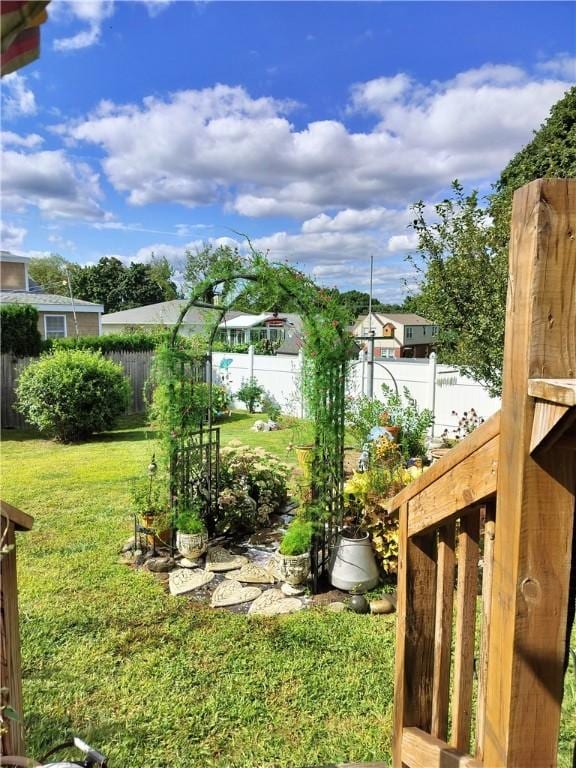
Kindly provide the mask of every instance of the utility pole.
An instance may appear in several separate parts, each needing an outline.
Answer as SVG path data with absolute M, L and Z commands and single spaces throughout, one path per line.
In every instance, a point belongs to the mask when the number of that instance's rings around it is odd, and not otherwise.
M 370 334 L 372 331 L 372 303 L 373 281 L 373 255 L 371 252 L 370 257 L 370 273 L 369 296 L 369 308 L 368 306 L 369 324 L 368 330 Z
M 78 339 L 79 334 L 77 318 L 75 305 L 71 287 L 70 277 L 68 268 L 66 268 L 66 274 L 69 292 L 70 298 L 71 299 L 73 316 L 75 329 L 75 335 Z

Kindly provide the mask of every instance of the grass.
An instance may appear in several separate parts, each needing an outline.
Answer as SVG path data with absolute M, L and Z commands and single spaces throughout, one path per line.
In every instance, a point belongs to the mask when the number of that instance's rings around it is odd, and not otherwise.
M 171 598 L 152 575 L 118 564 L 118 549 L 130 533 L 129 479 L 145 469 L 153 448 L 142 422 L 132 418 L 113 433 L 77 446 L 58 445 L 21 431 L 5 431 L 2 452 L 3 498 L 35 516 L 34 530 L 17 536 L 27 751 L 36 757 L 74 732 L 107 754 L 112 766 L 275 768 L 388 757 L 391 726 L 394 617 L 373 617 L 314 610 L 286 617 L 253 619 L 200 607 L 184 597 Z M 255 417 L 236 415 L 223 428 L 223 443 L 235 438 L 251 445 L 260 445 L 293 462 L 285 450 L 289 432 L 253 433 L 248 428 Z
M 130 479 L 143 471 L 153 450 L 153 437 L 140 419 L 126 419 L 116 431 L 80 445 L 66 446 L 39 439 L 33 432 L 5 431 L 2 447 L 2 498 L 35 516 L 34 530 L 17 536 L 26 728 L 29 754 L 37 757 L 70 734 L 78 734 L 108 755 L 112 766 L 167 768 L 285 768 L 349 761 L 390 760 L 395 617 L 372 617 L 313 610 L 290 616 L 258 619 L 207 609 L 182 597 L 170 598 L 152 575 L 118 564 L 118 549 L 130 533 Z M 254 433 L 248 429 L 258 415 L 235 414 L 222 427 L 223 445 L 233 439 L 265 448 L 292 464 L 295 458 L 285 451 L 291 432 Z M 569 768 L 576 731 L 576 672 L 572 663 L 567 673 L 558 766 Z

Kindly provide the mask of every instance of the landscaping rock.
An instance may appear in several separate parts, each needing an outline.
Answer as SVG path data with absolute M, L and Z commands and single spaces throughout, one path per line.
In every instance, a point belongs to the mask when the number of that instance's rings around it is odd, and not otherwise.
M 151 572 L 158 573 L 166 573 L 173 570 L 175 568 L 176 564 L 172 557 L 153 557 L 147 560 L 146 566 Z
M 287 596 L 296 596 L 304 594 L 306 588 L 305 585 L 292 585 L 287 583 L 283 583 L 280 588 L 283 594 Z
M 261 615 L 268 616 L 282 614 L 292 613 L 302 609 L 304 607 L 301 601 L 295 597 L 285 597 L 281 591 L 276 589 L 271 589 L 266 591 L 252 603 L 248 612 L 251 615 Z
M 278 543 L 282 537 L 282 532 L 276 529 L 269 529 L 263 529 L 253 534 L 248 541 L 249 546 L 269 546 Z
M 370 602 L 370 612 L 373 614 L 388 614 L 392 613 L 396 610 L 394 604 L 391 600 L 384 596 L 382 598 Z
M 247 583 L 273 584 L 275 579 L 270 570 L 267 568 L 248 562 L 238 570 L 231 571 L 225 574 L 225 578 Z
M 122 547 L 121 552 L 122 553 L 130 552 L 131 551 L 135 549 L 136 545 L 135 537 L 133 536 L 126 541 Z
M 207 584 L 214 578 L 214 573 L 198 569 L 193 570 L 181 569 L 177 569 L 170 573 L 169 581 L 170 593 L 174 595 L 182 594 L 194 590 Z
M 248 558 L 244 556 L 235 554 L 221 547 L 212 547 L 207 551 L 205 570 L 213 572 L 222 572 L 240 568 L 248 562 Z
M 200 566 L 201 562 L 199 559 L 195 560 L 191 560 L 187 558 L 183 557 L 178 561 L 178 566 L 189 569 L 196 568 Z
M 225 581 L 218 585 L 212 595 L 211 607 L 219 607 L 230 606 L 252 601 L 259 597 L 262 593 L 261 589 L 257 587 L 243 587 L 239 581 Z
M 370 607 L 368 602 L 364 596 L 359 594 L 353 594 L 350 598 L 348 605 L 349 610 L 356 613 L 361 614 L 365 614 L 370 612 Z
M 345 603 L 337 601 L 332 603 L 331 603 L 326 606 L 327 610 L 337 613 L 345 611 L 347 607 Z

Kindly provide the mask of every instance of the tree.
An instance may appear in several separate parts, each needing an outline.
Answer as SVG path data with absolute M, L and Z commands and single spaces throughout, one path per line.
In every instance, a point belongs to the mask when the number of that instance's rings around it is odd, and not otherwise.
M 417 252 L 409 257 L 420 279 L 419 294 L 408 299 L 412 308 L 438 324 L 440 329 L 437 347 L 440 360 L 457 366 L 463 374 L 471 376 L 484 384 L 493 395 L 500 395 L 506 300 L 508 251 L 512 197 L 515 189 L 537 178 L 576 176 L 576 87 L 572 87 L 552 109 L 549 117 L 535 134 L 533 140 L 514 156 L 499 177 L 488 200 L 481 202 L 476 192 L 467 196 L 458 181 L 452 185 L 453 196 L 433 208 L 436 220 L 429 221 L 429 212 L 421 201 L 414 206 L 415 218 L 412 225 L 418 236 Z
M 150 261 L 148 265 L 151 279 L 161 288 L 164 301 L 169 301 L 178 298 L 178 292 L 177 287 L 173 280 L 174 276 L 174 268 L 165 256 L 159 256 L 152 253 Z
M 67 269 L 71 269 L 74 265 L 59 254 L 53 253 L 46 257 L 34 257 L 30 259 L 28 266 L 28 271 L 29 277 L 37 283 L 45 293 L 64 294 L 68 295 Z
M 184 277 L 184 282 L 187 292 L 191 293 L 200 282 L 216 280 L 230 273 L 243 269 L 246 264 L 246 260 L 242 258 L 237 248 L 233 248 L 227 244 L 216 247 L 206 242 L 201 249 L 195 251 L 187 250 L 185 254 Z M 207 303 L 212 304 L 214 300 L 214 290 L 208 286 L 202 298 Z M 225 295 L 230 290 L 231 286 L 224 282 L 221 288 Z
M 157 303 L 164 300 L 164 294 L 162 288 L 152 277 L 150 266 L 138 263 L 133 263 L 128 267 L 124 266 L 120 260 L 114 257 L 104 257 L 95 265 L 88 266 L 75 270 L 72 276 L 72 286 L 74 295 L 78 298 L 103 304 L 105 313 L 114 312 L 134 307 Z

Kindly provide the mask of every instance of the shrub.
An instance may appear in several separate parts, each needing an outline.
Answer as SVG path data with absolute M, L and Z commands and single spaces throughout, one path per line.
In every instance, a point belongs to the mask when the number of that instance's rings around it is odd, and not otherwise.
M 307 553 L 310 549 L 313 531 L 313 523 L 296 517 L 289 525 L 279 547 L 280 554 L 287 556 L 294 556 Z
M 267 414 L 271 421 L 278 422 L 281 416 L 281 407 L 275 398 L 270 393 L 266 392 L 262 395 L 261 406 L 262 412 Z
M 45 350 L 70 349 L 86 349 L 105 352 L 125 351 L 129 352 L 152 351 L 168 336 L 168 331 L 149 332 L 144 331 L 131 332 L 98 336 L 85 336 L 46 340 L 44 344 Z
M 130 387 L 120 366 L 103 358 L 101 354 L 82 350 L 60 350 L 44 356 L 32 363 L 22 372 L 17 385 L 17 408 L 25 417 L 27 421 L 61 442 L 72 442 L 84 439 L 94 433 L 109 429 L 114 425 L 116 418 L 124 412 L 129 403 Z
M 35 307 L 23 304 L 5 304 L 0 307 L 1 334 L 0 339 L 0 350 L 1 354 L 10 353 L 18 357 L 35 356 L 40 354 L 42 347 L 42 341 L 38 326 L 38 312 Z
M 383 383 L 382 388 L 385 398 L 385 409 L 386 416 L 385 423 L 400 427 L 398 442 L 405 460 L 412 457 L 423 457 L 426 452 L 426 435 L 434 420 L 434 414 L 428 409 L 418 410 L 416 400 L 411 396 L 407 387 L 403 388 L 404 398 Z
M 198 506 L 182 510 L 176 517 L 175 524 L 178 531 L 185 534 L 196 534 L 204 532 L 206 529 L 204 523 L 201 518 L 201 505 L 196 505 Z
M 287 483 L 290 472 L 289 467 L 262 449 L 245 446 L 237 441 L 233 441 L 221 451 L 220 478 L 220 489 L 217 512 L 211 523 L 213 528 L 220 533 L 239 531 L 252 531 L 268 524 L 270 515 L 285 501 L 287 494 Z
M 346 402 L 345 416 L 346 424 L 358 447 L 362 448 L 372 428 L 378 425 L 381 417 L 386 409 L 383 403 L 375 399 L 371 399 L 366 396 L 361 396 L 356 398 L 349 397 Z
M 254 413 L 256 407 L 260 405 L 265 390 L 257 381 L 253 376 L 247 381 L 243 381 L 239 390 L 236 394 L 236 398 L 245 404 L 249 412 L 250 413 Z

